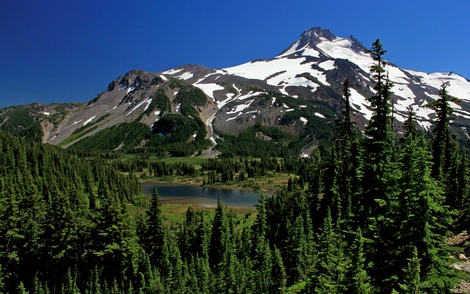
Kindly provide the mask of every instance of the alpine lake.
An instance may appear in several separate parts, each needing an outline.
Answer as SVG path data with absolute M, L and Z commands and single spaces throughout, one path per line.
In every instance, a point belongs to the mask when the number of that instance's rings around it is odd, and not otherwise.
M 141 187 L 142 193 L 148 196 L 151 196 L 155 185 L 161 204 L 191 204 L 197 207 L 216 207 L 219 196 L 221 203 L 225 206 L 236 208 L 246 208 L 255 209 L 255 207 L 258 203 L 260 193 L 251 191 L 238 190 L 192 185 L 168 183 L 142 182 Z

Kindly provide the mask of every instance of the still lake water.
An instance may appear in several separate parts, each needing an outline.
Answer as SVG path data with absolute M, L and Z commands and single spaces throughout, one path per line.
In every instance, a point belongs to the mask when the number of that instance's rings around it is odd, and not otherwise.
M 170 183 L 161 183 L 145 182 L 141 184 L 141 189 L 144 194 L 148 196 L 151 196 L 155 185 L 162 204 L 170 203 L 185 204 L 193 204 L 194 206 L 205 207 L 216 207 L 219 194 L 220 196 L 221 203 L 230 207 L 254 208 L 258 203 L 259 193 L 250 191 L 249 191 L 215 188 L 211 187 L 205 187 L 193 185 L 176 184 Z

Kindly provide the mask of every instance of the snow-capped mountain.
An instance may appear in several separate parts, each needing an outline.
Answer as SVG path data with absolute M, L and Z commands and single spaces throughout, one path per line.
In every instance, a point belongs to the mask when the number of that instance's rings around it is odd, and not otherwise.
M 197 65 L 187 65 L 162 72 L 153 73 L 136 70 L 131 71 L 111 83 L 106 90 L 86 105 L 65 113 L 58 120 L 50 119 L 56 113 L 56 105 L 45 106 L 41 112 L 44 118 L 41 124 L 44 133 L 43 141 L 55 144 L 69 140 L 66 146 L 101 130 L 125 121 L 139 120 L 151 128 L 164 116 L 169 113 L 181 114 L 181 101 L 177 98 L 180 90 L 188 91 L 187 87 L 175 85 L 175 79 L 201 90 L 207 99 L 204 103 L 194 106 L 202 121 L 206 124 L 207 136 L 215 145 L 218 139 L 214 129 L 227 133 L 239 133 L 256 123 L 277 127 L 299 135 L 309 122 L 306 110 L 316 118 L 330 120 L 339 109 L 342 98 L 341 90 L 343 81 L 348 78 L 351 85 L 352 105 L 356 112 L 354 120 L 362 128 L 371 116 L 366 97 L 373 95 L 374 82 L 369 70 L 374 61 L 365 51 L 364 45 L 352 36 L 345 38 L 333 35 L 328 29 L 312 28 L 304 33 L 284 51 L 270 59 L 253 61 L 227 68 L 211 69 Z M 450 81 L 449 94 L 462 100 L 460 104 L 452 104 L 456 113 L 455 125 L 464 129 L 470 126 L 470 81 L 456 73 L 428 73 L 402 68 L 388 61 L 385 68 L 393 84 L 395 117 L 398 125 L 405 120 L 409 104 L 416 111 L 422 128 L 429 128 L 434 116 L 431 110 L 422 107 L 428 102 L 438 98 L 439 88 L 443 82 Z M 79 128 L 83 128 L 92 123 L 94 129 L 75 139 L 70 139 L 71 134 Z M 167 110 L 155 102 L 158 90 L 166 96 L 170 102 Z

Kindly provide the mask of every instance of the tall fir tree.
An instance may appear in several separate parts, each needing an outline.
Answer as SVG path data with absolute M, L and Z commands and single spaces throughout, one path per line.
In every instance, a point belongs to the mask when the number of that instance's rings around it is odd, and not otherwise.
M 451 85 L 448 81 L 442 83 L 439 93 L 439 98 L 427 104 L 426 107 L 434 110 L 437 116 L 435 120 L 435 124 L 433 130 L 434 136 L 432 146 L 433 161 L 434 163 L 432 171 L 432 176 L 440 181 L 445 181 L 446 176 L 445 176 L 450 166 L 452 153 L 455 148 L 455 143 L 452 138 L 450 130 L 450 123 L 453 118 L 453 109 L 450 104 L 451 102 L 456 103 L 460 102 L 460 100 L 449 95 L 447 89 Z
M 165 254 L 165 228 L 163 222 L 163 216 L 161 208 L 160 199 L 156 187 L 154 186 L 151 199 L 149 211 L 147 211 L 147 221 L 148 227 L 145 233 L 145 237 L 144 241 L 143 246 L 150 258 L 150 262 L 159 269 L 160 273 L 166 273 L 170 270 L 164 267 L 164 260 L 168 258 Z
M 336 130 L 333 145 L 330 151 L 330 159 L 324 175 L 325 191 L 321 203 L 320 217 L 319 221 L 323 219 L 328 209 L 331 211 L 333 222 L 341 222 L 349 225 L 350 219 L 352 215 L 353 198 L 357 191 L 357 185 L 354 183 L 358 181 L 356 171 L 360 167 L 355 165 L 357 162 L 354 158 L 358 155 L 354 151 L 354 142 L 356 139 L 356 133 L 353 128 L 353 124 L 351 118 L 352 112 L 350 104 L 350 84 L 347 78 L 343 84 L 343 92 L 342 109 L 340 117 L 336 120 Z
M 220 267 L 221 263 L 229 245 L 228 243 L 229 239 L 229 230 L 226 216 L 219 196 L 216 209 L 210 237 L 209 250 L 209 263 L 212 270 L 216 273 L 220 271 Z
M 364 159 L 363 172 L 362 195 L 361 204 L 364 210 L 359 222 L 364 232 L 368 232 L 368 226 L 381 215 L 385 213 L 394 193 L 396 184 L 396 177 L 394 174 L 395 167 L 393 161 L 393 156 L 395 151 L 394 136 L 389 124 L 390 118 L 390 101 L 392 94 L 391 90 L 393 83 L 386 77 L 384 68 L 386 63 L 382 56 L 386 53 L 379 39 L 372 44 L 372 48 L 368 51 L 376 63 L 371 66 L 371 71 L 377 82 L 375 86 L 376 95 L 369 98 L 370 106 L 373 113 L 365 132 Z
M 363 160 L 361 191 L 359 205 L 362 210 L 356 217 L 357 224 L 362 230 L 365 238 L 369 240 L 365 249 L 367 263 L 372 265 L 370 272 L 372 286 L 380 288 L 384 287 L 385 293 L 394 276 L 390 269 L 390 262 L 393 266 L 394 257 L 392 249 L 394 241 L 393 236 L 390 232 L 393 228 L 393 210 L 397 196 L 397 184 L 399 176 L 395 160 L 395 136 L 391 129 L 391 102 L 393 84 L 387 77 L 385 67 L 386 63 L 383 56 L 386 52 L 378 38 L 372 45 L 371 49 L 367 50 L 375 62 L 371 67 L 371 72 L 377 82 L 374 88 L 376 94 L 368 99 L 373 114 L 365 130 L 364 149 L 364 162 Z

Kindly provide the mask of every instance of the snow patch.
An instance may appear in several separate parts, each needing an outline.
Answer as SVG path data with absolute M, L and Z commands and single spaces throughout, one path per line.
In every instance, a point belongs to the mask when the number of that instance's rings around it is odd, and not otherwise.
M 174 75 L 182 71 L 184 69 L 182 68 L 178 69 L 173 69 L 166 71 L 163 72 L 163 74 L 170 75 Z
M 96 116 L 94 116 L 90 118 L 84 122 L 83 126 L 84 126 L 90 123 Z
M 310 47 L 306 47 L 308 48 L 305 48 L 302 54 L 303 56 L 307 56 L 318 57 L 316 58 L 320 57 L 320 53 L 316 50 Z
M 304 117 L 300 117 L 300 121 L 305 125 L 306 123 L 307 125 L 308 119 Z
M 215 101 L 214 95 L 214 91 L 223 90 L 224 90 L 224 87 L 218 85 L 213 83 L 208 84 L 204 84 L 197 82 L 197 83 L 193 85 L 199 88 L 209 97 L 214 101 Z
M 128 116 L 132 113 L 138 108 L 143 105 L 143 104 L 148 102 L 149 98 L 151 100 L 149 96 L 147 99 L 146 97 L 146 99 L 135 106 L 127 115 Z
M 176 78 L 179 78 L 177 79 L 187 80 L 192 78 L 193 76 L 194 78 L 194 74 L 190 72 L 185 72 Z
M 226 93 L 227 99 L 220 101 L 215 102 L 217 103 L 219 109 L 226 105 L 228 103 L 232 100 L 234 99 L 235 94 L 231 93 L 227 93 L 227 95 Z
M 371 120 L 372 112 L 366 107 L 370 106 L 365 97 L 358 93 L 354 88 L 350 88 L 351 97 L 350 98 L 350 102 L 353 107 L 359 112 L 362 113 L 367 120 Z M 358 106 L 360 107 L 358 109 L 357 105 Z
M 133 85 L 127 90 L 127 94 L 128 94 L 133 91 L 135 90 L 135 86 Z
M 332 70 L 336 68 L 334 65 L 335 61 L 333 60 L 329 60 L 322 62 L 318 64 L 318 66 L 326 70 Z
M 315 112 L 314 115 L 321 118 L 325 119 L 326 118 L 323 114 Z
M 373 61 L 369 54 L 362 52 L 357 52 L 351 49 L 352 44 L 350 40 L 345 38 L 336 38 L 335 40 L 331 41 L 321 37 L 322 42 L 316 45 L 320 49 L 327 55 L 333 58 L 338 59 L 347 59 L 356 64 L 363 70 L 367 73 L 370 71 L 370 67 L 373 63 Z
M 298 50 L 296 49 L 299 44 L 299 41 L 296 41 L 292 46 L 281 55 L 277 56 L 280 57 L 284 57 L 296 52 L 300 50 Z
M 241 92 L 241 88 L 240 90 L 234 83 L 233 86 L 237 91 L 240 95 L 242 91 Z
M 232 114 L 236 113 L 241 112 L 245 109 L 249 107 L 254 100 L 250 100 L 252 101 L 247 102 L 249 103 L 237 105 L 232 111 L 227 112 L 227 114 Z
M 144 112 L 147 110 L 150 105 L 152 101 L 152 98 L 151 98 L 149 99 L 147 100 L 149 101 L 146 101 L 147 104 L 144 110 Z
M 281 86 L 300 86 L 316 88 L 317 86 L 315 83 L 305 78 L 295 78 L 300 73 L 309 73 L 317 78 L 322 84 L 329 85 L 326 81 L 326 77 L 319 71 L 311 69 L 311 63 L 305 62 L 307 58 L 296 58 L 292 59 L 282 58 L 276 58 L 271 60 L 261 61 L 253 63 L 247 63 L 225 69 L 229 74 L 236 75 L 250 79 L 255 79 L 264 80 L 269 84 L 277 87 Z M 271 77 L 273 72 L 278 73 L 278 75 Z

